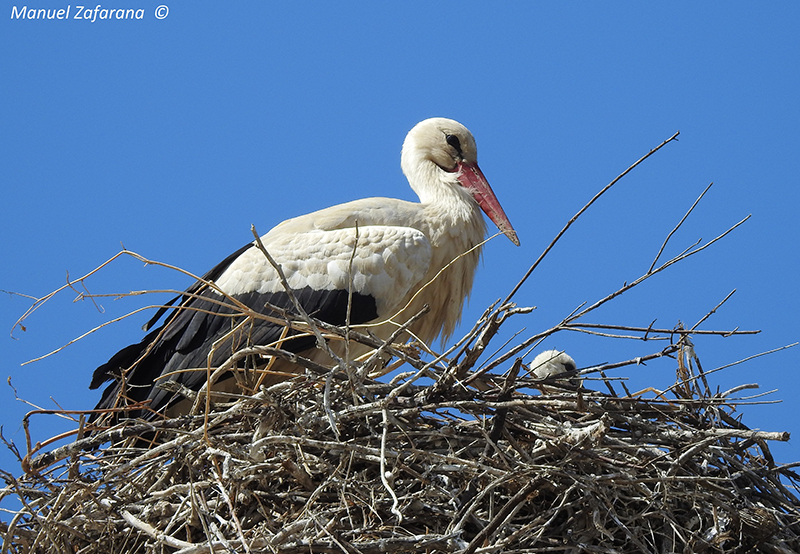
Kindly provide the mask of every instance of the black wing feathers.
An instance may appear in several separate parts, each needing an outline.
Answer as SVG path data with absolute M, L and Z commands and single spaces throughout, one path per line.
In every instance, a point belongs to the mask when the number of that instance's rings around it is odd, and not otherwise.
M 211 281 L 215 280 L 229 267 L 231 263 L 247 250 L 253 246 L 253 242 L 249 242 L 230 255 L 200 278 L 205 281 Z M 189 295 L 196 293 L 203 285 L 203 281 L 197 281 L 184 292 L 187 294 L 177 296 L 169 301 L 162 307 L 155 314 L 143 327 L 144 331 L 149 331 L 175 302 L 182 299 L 187 299 Z
M 211 368 L 221 364 L 237 350 L 248 345 L 269 344 L 280 339 L 284 326 L 255 318 L 251 324 L 233 334 L 229 332 L 243 320 L 238 307 L 199 281 L 187 289 L 186 293 L 173 300 L 170 305 L 180 299 L 180 306 L 173 308 L 161 308 L 147 324 L 147 330 L 169 309 L 173 310 L 162 325 L 148 333 L 141 342 L 122 349 L 106 363 L 95 370 L 90 388 L 97 388 L 104 382 L 114 378 L 115 382 L 105 389 L 97 409 L 113 407 L 124 379 L 126 397 L 133 401 L 151 400 L 149 408 L 157 411 L 177 400 L 173 394 L 156 387 L 155 382 L 161 377 L 178 382 L 193 390 L 200 390 L 207 377 L 206 368 L 210 360 Z M 301 306 L 311 316 L 334 325 L 344 325 L 347 316 L 348 290 L 317 290 L 306 287 L 293 292 Z M 260 313 L 277 316 L 267 305 L 272 305 L 291 313 L 295 311 L 289 295 L 284 291 L 265 294 L 253 292 L 232 296 L 235 300 Z M 352 296 L 350 319 L 351 324 L 365 323 L 378 317 L 375 299 L 355 292 Z M 254 245 L 250 243 L 227 258 L 202 277 L 207 281 L 216 280 L 237 257 Z M 315 346 L 314 337 L 299 337 L 282 343 L 282 348 L 299 353 Z

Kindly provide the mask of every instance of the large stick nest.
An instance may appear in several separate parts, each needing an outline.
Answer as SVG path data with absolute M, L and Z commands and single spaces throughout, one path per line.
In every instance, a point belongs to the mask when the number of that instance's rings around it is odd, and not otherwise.
M 731 417 L 729 394 L 711 394 L 696 384 L 704 374 L 685 374 L 687 354 L 681 340 L 664 350 L 675 351 L 684 375 L 670 398 L 618 395 L 607 380 L 605 393 L 569 383 L 570 373 L 537 380 L 517 361 L 504 376 L 492 376 L 469 367 L 481 340 L 462 349 L 459 362 L 446 367 L 414 362 L 420 368 L 383 383 L 337 369 L 315 375 L 313 371 L 229 403 L 214 405 L 210 413 L 155 422 L 126 422 L 25 461 L 28 473 L 18 480 L 7 475 L 7 491 L 21 497 L 24 506 L 4 529 L 4 552 L 183 552 L 363 552 L 800 552 L 800 503 L 786 485 L 798 476 L 774 465 L 765 440 L 787 440 L 788 434 L 752 431 Z M 479 340 L 509 312 L 507 307 L 487 315 L 472 337 Z M 430 377 L 430 385 L 419 384 L 421 375 Z M 155 438 L 154 444 L 144 445 L 141 437 Z
M 721 239 L 741 222 L 718 237 L 657 265 L 672 230 L 647 273 L 593 304 L 575 311 L 555 326 L 525 339 L 479 365 L 491 339 L 511 316 L 526 312 L 507 301 L 486 311 L 470 331 L 448 351 L 422 361 L 411 348 L 303 317 L 284 316 L 292 331 L 314 332 L 325 349 L 323 337 L 360 342 L 376 350 L 356 363 L 334 358 L 324 366 L 272 346 L 256 346 L 235 355 L 220 371 L 235 367 L 238 357 L 280 357 L 298 364 L 304 372 L 289 380 L 227 397 L 228 402 L 207 403 L 204 392 L 181 391 L 195 401 L 192 415 L 149 422 L 124 420 L 109 428 L 79 424 L 77 440 L 47 452 L 38 444 L 19 457 L 26 472 L 18 478 L 4 471 L 0 499 L 16 496 L 21 506 L 1 528 L 4 554 L 29 552 L 114 553 L 235 553 L 544 552 L 684 553 L 695 552 L 800 552 L 800 504 L 793 490 L 799 477 L 787 466 L 776 466 L 766 444 L 770 440 L 788 440 L 788 434 L 750 430 L 732 414 L 749 399 L 736 396 L 750 385 L 715 393 L 695 353 L 690 337 L 701 334 L 732 335 L 747 331 L 701 331 L 700 326 L 720 305 L 690 328 L 660 329 L 583 324 L 580 318 L 659 272 Z M 539 378 L 524 359 L 541 340 L 563 330 L 667 343 L 666 347 L 634 359 Z M 674 359 L 677 381 L 669 389 L 632 393 L 607 371 L 658 358 Z M 574 220 L 618 179 L 613 180 L 572 219 L 531 268 L 530 273 Z M 398 368 L 384 366 L 391 357 L 405 364 Z

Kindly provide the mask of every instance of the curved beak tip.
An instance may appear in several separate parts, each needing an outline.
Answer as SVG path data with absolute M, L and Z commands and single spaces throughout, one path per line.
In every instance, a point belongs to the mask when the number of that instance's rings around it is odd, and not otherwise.
M 514 229 L 505 229 L 507 230 L 503 230 L 503 232 L 512 242 L 515 246 L 520 246 L 520 242 L 516 233 Z
M 460 172 L 458 178 L 462 185 L 470 191 L 484 213 L 493 221 L 500 231 L 504 233 L 516 246 L 520 245 L 517 235 L 484 175 L 476 163 L 460 163 Z

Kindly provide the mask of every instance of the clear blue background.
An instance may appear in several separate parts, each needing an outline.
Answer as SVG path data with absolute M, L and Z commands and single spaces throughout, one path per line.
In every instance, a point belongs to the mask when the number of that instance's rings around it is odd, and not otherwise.
M 794 2 L 616 3 L 505 2 L 490 8 L 488 3 L 170 2 L 166 20 L 153 17 L 158 2 L 105 3 L 103 7 L 146 9 L 143 21 L 12 21 L 10 2 L 0 10 L 0 223 L 0 289 L 38 297 L 91 270 L 124 247 L 200 274 L 250 239 L 251 222 L 263 233 L 282 219 L 368 195 L 414 199 L 399 169 L 399 151 L 406 132 L 417 122 L 432 115 L 456 118 L 477 136 L 481 166 L 523 241 L 518 249 L 501 236 L 488 244 L 461 332 L 493 301 L 506 295 L 563 225 L 593 194 L 642 155 L 678 130 L 682 135 L 622 181 L 577 222 L 514 299 L 538 310 L 505 323 L 506 336 L 524 326 L 523 337 L 553 326 L 583 301 L 593 302 L 646 272 L 663 240 L 708 183 L 716 183 L 667 248 L 669 258 L 701 238 L 706 242 L 748 214 L 753 218 L 718 245 L 643 284 L 587 318 L 589 322 L 668 327 L 692 325 L 736 287 L 738 293 L 702 326 L 707 329 L 761 329 L 762 334 L 738 338 L 698 337 L 694 344 L 706 370 L 800 340 L 798 289 L 798 199 L 800 7 Z M 0 294 L 0 374 L 11 377 L 20 397 L 45 408 L 91 409 L 100 393 L 86 389 L 93 369 L 122 347 L 139 339 L 146 313 L 109 326 L 46 360 L 22 367 L 20 363 L 53 350 L 95 326 L 162 298 L 101 299 L 102 310 L 66 291 L 9 334 L 31 300 L 14 294 Z M 737 414 L 749 427 L 794 433 L 791 443 L 771 445 L 778 462 L 799 461 L 798 346 L 717 373 L 709 380 L 722 390 L 754 381 L 783 404 L 746 406 Z M 189 277 L 121 258 L 86 283 L 93 294 L 187 287 Z M 569 350 L 581 367 L 656 352 L 666 344 L 601 339 L 563 332 L 542 346 Z M 666 360 L 611 372 L 631 379 L 630 390 L 673 384 L 675 361 Z M 20 419 L 29 410 L 4 383 L 0 388 L 0 421 L 5 436 L 24 448 Z M 43 440 L 72 426 L 51 415 L 32 418 L 33 439 Z M 20 472 L 12 457 L 0 447 L 0 468 Z M 43 0 L 28 7 L 63 8 L 68 4 Z

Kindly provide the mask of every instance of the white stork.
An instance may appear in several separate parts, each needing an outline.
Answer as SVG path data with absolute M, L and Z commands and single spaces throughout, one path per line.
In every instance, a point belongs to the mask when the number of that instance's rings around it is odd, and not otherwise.
M 555 350 L 548 350 L 542 352 L 536 356 L 529 366 L 533 376 L 539 379 L 543 379 L 557 376 L 563 373 L 576 371 L 577 367 L 573 358 L 563 351 Z M 581 378 L 573 377 L 568 381 L 571 385 L 580 386 L 582 382 Z M 541 386 L 542 392 L 553 392 L 553 387 Z
M 408 330 L 424 342 L 452 334 L 472 284 L 481 249 L 475 248 L 487 233 L 481 209 L 514 244 L 520 245 L 515 232 L 478 165 L 474 136 L 461 124 L 451 119 L 432 118 L 417 124 L 407 136 L 402 148 L 401 167 L 420 203 L 386 198 L 370 198 L 357 200 L 284 221 L 260 238 L 265 248 L 280 265 L 296 298 L 309 315 L 331 324 L 344 325 L 350 296 L 350 325 L 376 323 L 370 330 L 383 339 L 397 327 L 386 320 L 402 323 L 428 303 L 431 310 Z M 116 406 L 121 395 L 129 402 L 149 400 L 149 412 L 131 410 L 128 415 L 150 417 L 181 399 L 155 385 L 158 380 L 174 380 L 193 390 L 199 390 L 207 380 L 206 368 L 219 366 L 238 348 L 250 345 L 268 345 L 280 340 L 285 327 L 256 318 L 245 332 L 231 336 L 233 305 L 221 305 L 225 297 L 199 281 L 170 303 L 180 302 L 160 327 L 149 332 L 141 342 L 124 348 L 94 372 L 90 388 L 94 389 L 113 378 L 97 406 L 98 410 Z M 202 278 L 257 312 L 273 314 L 266 304 L 292 310 L 292 305 L 276 271 L 255 243 L 249 243 L 216 266 Z M 314 357 L 314 338 L 304 337 L 283 342 L 280 347 Z M 162 308 L 145 327 L 148 331 L 167 310 Z
M 562 351 L 556 350 L 548 350 L 542 352 L 536 356 L 530 365 L 530 369 L 536 378 L 545 378 L 558 375 L 570 371 L 574 371 L 577 367 L 575 362 L 571 356 Z

